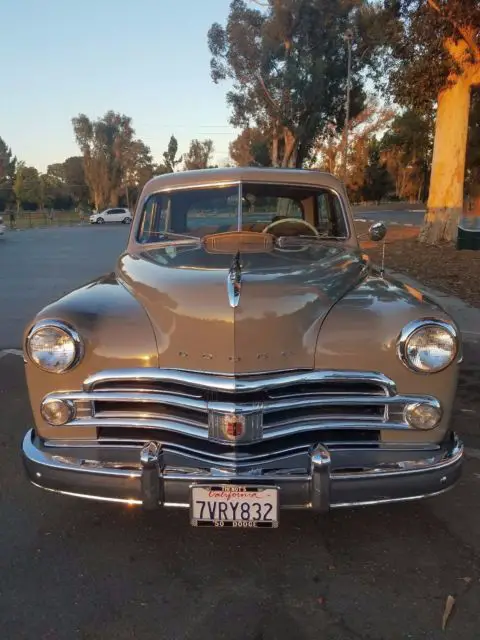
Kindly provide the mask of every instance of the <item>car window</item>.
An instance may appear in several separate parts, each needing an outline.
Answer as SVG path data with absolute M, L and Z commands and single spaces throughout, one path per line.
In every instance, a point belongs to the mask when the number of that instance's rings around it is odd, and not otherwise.
M 243 183 L 240 188 L 238 185 L 188 189 L 154 194 L 148 198 L 143 210 L 137 237 L 140 242 L 155 242 L 172 235 L 202 237 L 208 234 L 239 230 L 261 232 L 273 223 L 277 235 L 299 235 L 311 233 L 305 225 L 295 222 L 304 220 L 309 226 L 316 228 L 321 236 L 345 237 L 347 230 L 340 201 L 336 194 L 326 189 L 283 184 Z M 287 218 L 290 222 L 283 223 Z

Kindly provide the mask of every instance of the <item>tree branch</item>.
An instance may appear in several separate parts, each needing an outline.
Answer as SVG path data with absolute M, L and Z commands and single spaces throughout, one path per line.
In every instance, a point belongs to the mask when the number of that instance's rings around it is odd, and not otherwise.
M 470 49 L 475 59 L 475 63 L 480 63 L 480 49 L 475 41 L 473 36 L 469 29 L 463 27 L 454 19 L 443 14 L 442 9 L 435 0 L 427 0 L 427 4 L 435 11 L 439 14 L 440 17 L 449 22 L 454 27 Z
M 267 99 L 277 116 L 280 117 L 281 113 L 278 107 L 267 88 L 264 80 L 260 73 L 258 75 L 258 79 Z

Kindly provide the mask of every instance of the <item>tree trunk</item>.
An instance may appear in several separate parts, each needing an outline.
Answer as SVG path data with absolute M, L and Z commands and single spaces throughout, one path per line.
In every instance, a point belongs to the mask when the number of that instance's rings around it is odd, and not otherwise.
M 463 209 L 463 201 L 465 166 L 469 117 L 471 79 L 464 75 L 457 77 L 456 82 L 440 93 L 438 100 L 431 179 L 427 210 L 419 240 L 428 244 L 436 244 L 443 241 L 451 242 L 456 240 L 459 218 Z
M 294 134 L 290 130 L 286 129 L 284 131 L 284 146 L 285 144 L 284 154 L 282 162 L 282 167 L 296 167 L 296 157 L 298 149 L 298 142 Z
M 278 151 L 279 143 L 278 135 L 275 131 L 273 134 L 272 141 L 272 156 L 271 154 L 272 167 L 278 167 L 279 165 L 279 149 Z

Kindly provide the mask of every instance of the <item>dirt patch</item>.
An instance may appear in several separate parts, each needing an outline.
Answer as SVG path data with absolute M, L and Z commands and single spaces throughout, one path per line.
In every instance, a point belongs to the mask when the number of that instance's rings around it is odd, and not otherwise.
M 413 227 L 390 226 L 388 230 L 385 255 L 385 265 L 387 269 L 404 273 L 426 284 L 443 291 L 457 296 L 473 306 L 480 307 L 480 251 L 459 251 L 452 245 L 447 244 L 437 247 L 420 244 L 417 240 L 419 228 Z M 362 247 L 374 262 L 379 264 L 381 260 L 382 243 L 374 243 L 370 241 L 361 241 Z M 357 233 L 365 233 L 368 228 L 368 223 L 356 223 Z

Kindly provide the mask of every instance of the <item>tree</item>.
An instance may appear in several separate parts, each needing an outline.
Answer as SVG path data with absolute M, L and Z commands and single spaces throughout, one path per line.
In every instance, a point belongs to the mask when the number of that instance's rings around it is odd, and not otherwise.
M 264 133 L 257 127 L 246 127 L 229 146 L 229 153 L 231 158 L 237 166 L 271 166 L 270 147 L 270 141 L 269 136 Z
M 163 165 L 165 169 L 164 173 L 173 173 L 176 167 L 182 162 L 183 156 L 176 158 L 178 150 L 178 142 L 175 136 L 173 134 L 170 138 L 167 150 L 163 154 L 164 161 Z
M 433 130 L 434 124 L 433 111 L 424 115 L 412 110 L 406 110 L 394 119 L 389 130 L 384 135 L 381 142 L 382 152 L 382 157 L 395 183 L 395 191 L 397 196 L 402 199 L 418 200 L 422 199 L 430 169 L 433 143 Z
M 17 168 L 16 174 L 13 186 L 13 191 L 15 195 L 17 206 L 17 211 L 26 204 L 33 205 L 38 205 L 41 198 L 41 187 L 40 178 L 37 168 L 26 166 L 24 162 L 19 162 Z
M 15 176 L 17 159 L 13 156 L 11 148 L 8 147 L 4 140 L 0 136 L 0 210 L 3 210 L 13 197 L 13 183 Z
M 478 89 L 472 93 L 472 102 L 469 122 L 469 126 L 467 150 L 467 160 L 466 189 L 470 197 L 472 214 L 480 216 L 480 92 Z
M 132 155 L 131 148 L 134 143 L 134 131 L 130 117 L 109 110 L 102 118 L 92 121 L 84 114 L 72 119 L 73 126 L 77 142 L 83 154 L 85 178 L 90 190 L 95 207 L 99 210 L 109 205 L 113 206 L 117 205 L 120 192 L 125 184 L 125 176 L 129 169 L 129 164 Z
M 391 108 L 381 107 L 373 97 L 368 97 L 366 103 L 365 108 L 349 121 L 350 142 L 347 157 L 347 170 L 346 183 L 349 188 L 356 182 L 356 188 L 360 188 L 363 183 L 363 174 L 368 162 L 368 152 L 369 142 L 374 134 L 378 133 L 388 125 L 394 116 L 394 112 Z M 322 131 L 317 139 L 314 147 L 315 159 L 315 166 L 340 177 L 341 170 L 343 146 L 344 142 L 344 127 L 336 126 L 333 123 Z
M 338 2 L 323 0 L 267 0 L 261 9 L 249 8 L 244 0 L 232 0 L 226 27 L 214 23 L 207 34 L 211 55 L 211 75 L 214 82 L 229 80 L 234 85 L 227 95 L 227 101 L 232 111 L 231 124 L 243 128 L 254 125 L 262 130 L 273 130 L 272 165 L 300 166 L 309 156 L 318 134 L 330 124 L 340 127 L 345 120 L 345 100 L 347 73 L 347 54 L 344 37 L 348 28 L 355 32 L 351 82 L 351 117 L 355 116 L 363 108 L 362 71 L 366 64 L 372 62 L 377 48 L 371 46 L 367 26 L 372 24 L 371 18 L 374 8 L 359 0 L 345 0 Z M 365 10 L 369 15 L 369 21 L 365 20 Z
M 154 172 L 153 165 L 153 160 L 150 148 L 142 140 L 134 140 L 129 148 L 128 153 L 125 159 L 124 186 L 124 191 L 126 203 L 129 208 L 131 204 L 131 198 L 136 199 L 146 182 L 152 178 Z
M 56 163 L 52 164 L 47 167 L 47 175 L 50 181 L 50 188 L 53 189 L 53 205 L 60 208 L 67 207 L 72 205 L 87 204 L 89 199 L 89 188 L 86 182 L 82 156 L 73 156 L 68 158 L 63 163 Z
M 184 165 L 186 170 L 204 169 L 208 168 L 210 160 L 214 150 L 213 141 L 209 139 L 201 141 L 195 139 L 191 141 L 189 149 L 184 158 Z
M 384 163 L 381 159 L 381 145 L 377 140 L 373 139 L 370 144 L 368 151 L 368 164 L 365 173 L 365 180 L 362 189 L 362 194 L 365 200 L 370 201 L 379 201 L 388 194 L 392 187 L 392 179 Z
M 385 7 L 391 12 L 391 24 L 395 26 L 389 32 L 393 54 L 397 62 L 390 76 L 390 90 L 401 105 L 428 111 L 436 104 L 436 118 L 435 137 L 427 212 L 420 237 L 421 241 L 433 244 L 443 241 L 453 241 L 456 237 L 458 219 L 463 209 L 464 181 L 469 109 L 471 88 L 480 83 L 480 6 L 478 0 L 384 0 Z

